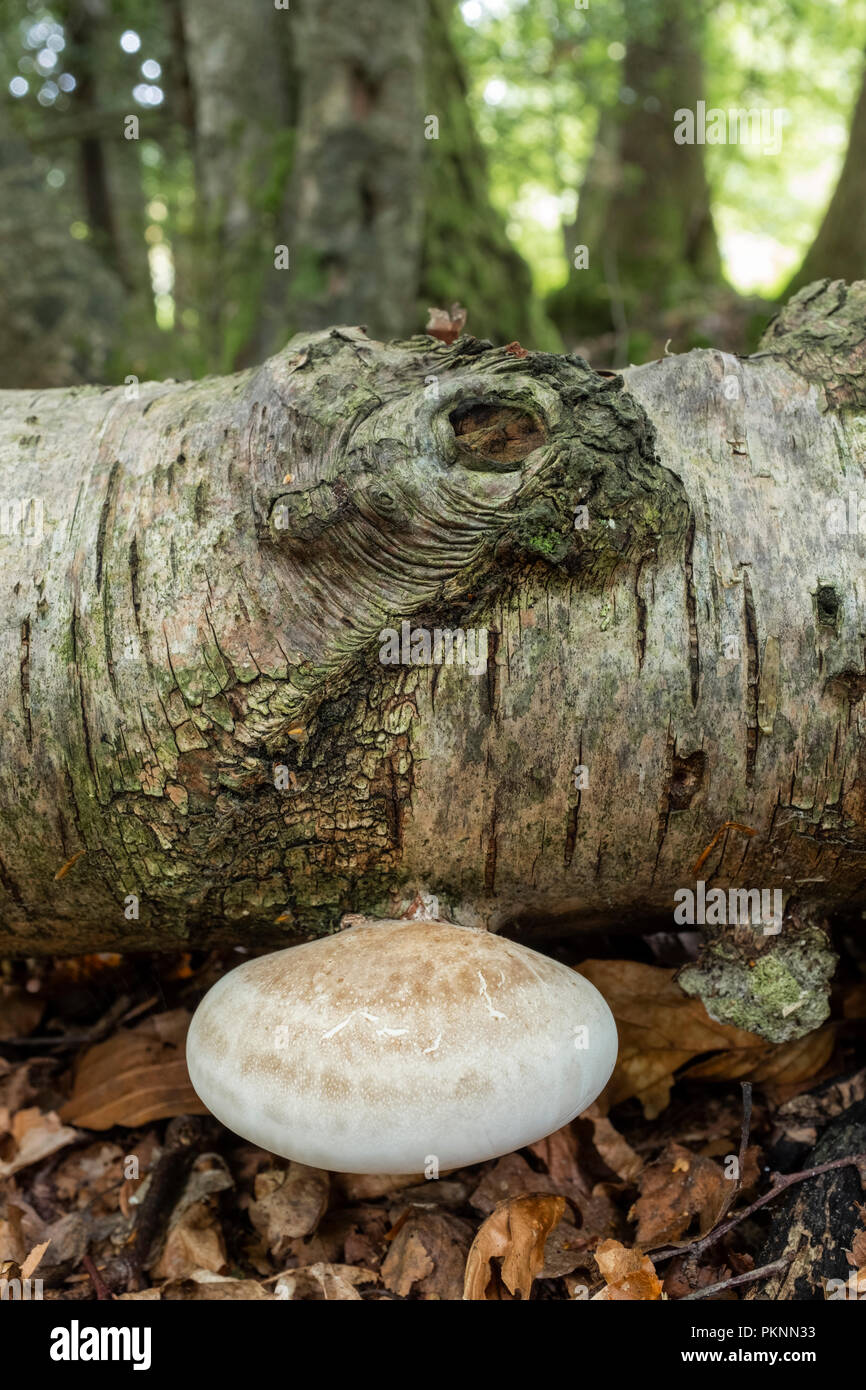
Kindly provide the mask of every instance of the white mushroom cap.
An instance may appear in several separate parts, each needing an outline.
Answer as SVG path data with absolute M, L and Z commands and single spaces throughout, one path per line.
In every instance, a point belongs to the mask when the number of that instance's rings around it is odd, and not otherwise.
M 236 1133 L 281 1156 L 334 1171 L 402 1174 L 421 1173 L 435 1161 L 441 1171 L 502 1155 L 550 1134 L 585 1109 L 603 1089 L 617 1060 L 617 1035 L 612 1013 L 595 987 L 571 969 L 532 950 L 482 930 L 440 922 L 364 920 L 334 936 L 250 960 L 221 979 L 203 999 L 190 1025 L 186 1056 L 193 1087 L 213 1114 Z

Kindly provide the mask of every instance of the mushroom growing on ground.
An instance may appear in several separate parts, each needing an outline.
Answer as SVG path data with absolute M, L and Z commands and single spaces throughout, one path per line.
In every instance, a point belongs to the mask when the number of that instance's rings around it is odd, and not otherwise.
M 279 1155 L 333 1171 L 428 1175 L 497 1157 L 548 1135 L 580 1113 L 598 1096 L 612 1072 L 617 1052 L 616 1027 L 607 1003 L 589 982 L 561 963 L 484 930 L 442 922 L 351 918 L 352 925 L 336 935 L 250 960 L 221 979 L 201 1001 L 190 1026 L 186 1056 L 193 1087 L 213 1114 L 234 1132 Z

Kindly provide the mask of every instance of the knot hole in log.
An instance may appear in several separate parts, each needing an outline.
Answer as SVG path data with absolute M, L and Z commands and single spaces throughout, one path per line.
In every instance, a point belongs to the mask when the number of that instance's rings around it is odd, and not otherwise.
M 500 403 L 472 403 L 461 406 L 450 412 L 449 419 L 456 438 L 463 465 L 484 471 L 503 472 L 515 471 L 527 456 L 546 442 L 546 432 L 543 424 L 537 417 L 522 409 Z

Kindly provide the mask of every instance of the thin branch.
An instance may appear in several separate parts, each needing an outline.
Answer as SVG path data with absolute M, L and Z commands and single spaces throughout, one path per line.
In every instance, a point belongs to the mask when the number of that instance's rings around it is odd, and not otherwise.
M 93 1285 L 98 1300 L 112 1300 L 114 1296 L 108 1288 L 103 1280 L 90 1256 L 86 1254 L 82 1258 L 82 1263 Z
M 742 1185 L 746 1154 L 749 1142 L 752 1107 L 752 1082 L 741 1082 L 743 1101 L 743 1115 L 741 1125 L 741 1135 L 738 1166 L 737 1192 Z
M 790 1260 L 783 1259 L 775 1262 L 716 1283 L 694 1291 L 675 1301 L 686 1301 L 702 1299 L 727 1289 L 746 1284 L 782 1271 L 788 1267 Z
M 752 1110 L 752 1084 L 748 1082 L 741 1082 L 743 1106 L 737 1176 L 716 1218 L 718 1223 L 725 1217 L 739 1194 L 742 1187 L 747 1149 L 749 1141 Z
M 719 1239 L 746 1218 L 778 1196 L 788 1188 L 803 1181 L 846 1166 L 866 1164 L 866 1152 L 831 1161 L 797 1173 L 781 1176 L 777 1172 L 771 1176 L 775 1184 L 770 1191 L 733 1216 L 730 1220 L 717 1227 L 706 1235 L 689 1244 L 647 1251 L 653 1260 L 667 1259 L 679 1254 L 698 1254 Z

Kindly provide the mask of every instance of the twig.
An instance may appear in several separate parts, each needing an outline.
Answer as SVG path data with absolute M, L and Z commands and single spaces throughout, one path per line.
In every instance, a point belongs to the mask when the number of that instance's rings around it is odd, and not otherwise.
M 717 1222 L 721 1221 L 726 1215 L 742 1188 L 745 1160 L 749 1142 L 752 1107 L 752 1086 L 750 1082 L 741 1082 L 743 1101 L 743 1109 L 738 1160 L 737 1176 L 720 1209 L 716 1218 Z
M 750 836 L 755 836 L 756 830 L 736 821 L 726 821 L 718 829 L 694 865 L 693 872 L 696 877 L 704 863 L 719 840 L 728 830 L 735 829 Z
M 110 1291 L 103 1280 L 90 1256 L 86 1254 L 82 1258 L 82 1263 L 94 1287 L 96 1294 L 98 1300 L 112 1300 L 114 1296 Z
M 866 1152 L 831 1161 L 797 1173 L 782 1176 L 777 1173 L 771 1174 L 774 1185 L 770 1191 L 736 1214 L 731 1219 L 692 1243 L 645 1252 L 654 1260 L 671 1258 L 678 1254 L 697 1254 L 715 1242 L 747 1217 L 774 1199 L 789 1187 L 806 1180 L 849 1165 L 866 1164 Z
M 19 1047 L 46 1046 L 57 1049 L 90 1045 L 102 1039 L 118 1021 L 130 1004 L 130 996 L 124 995 L 117 999 L 100 1019 L 83 1032 L 52 1035 L 40 1035 L 17 1038 L 8 1038 L 0 1040 L 0 1044 Z
M 724 1290 L 749 1283 L 782 1271 L 788 1267 L 790 1261 L 783 1259 L 757 1269 L 752 1270 L 694 1291 L 675 1301 L 686 1301 L 702 1299 Z
M 6 1038 L 0 1039 L 0 1045 L 17 1047 L 46 1046 L 57 1048 L 76 1047 L 90 1041 L 90 1032 L 84 1032 L 76 1034 L 40 1035 L 17 1038 Z
M 736 1189 L 738 1192 L 742 1185 L 745 1160 L 749 1142 L 752 1107 L 752 1082 L 742 1082 L 741 1086 L 743 1098 L 743 1115 L 741 1125 L 741 1132 Z

